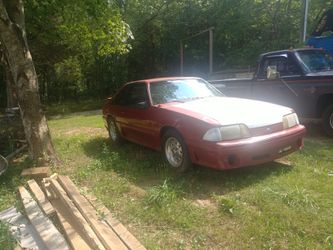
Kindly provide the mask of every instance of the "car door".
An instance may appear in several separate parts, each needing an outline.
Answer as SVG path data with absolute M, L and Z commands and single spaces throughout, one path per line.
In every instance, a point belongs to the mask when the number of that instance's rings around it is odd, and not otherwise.
M 156 133 L 156 128 L 152 119 L 153 116 L 151 114 L 152 110 L 147 91 L 147 86 L 145 82 L 137 82 L 135 83 L 131 83 L 125 86 L 122 90 L 116 97 L 113 107 L 113 113 L 115 117 L 116 123 L 119 128 L 122 135 L 127 139 L 134 142 L 150 147 L 153 143 L 154 138 Z
M 295 89 L 296 78 L 300 79 L 301 71 L 288 54 L 278 54 L 280 55 L 275 55 L 264 58 L 261 63 L 260 70 L 258 73 L 256 81 L 253 81 L 252 90 L 252 97 L 255 99 L 274 103 L 294 108 L 298 107 L 298 95 L 296 87 Z M 274 67 L 278 71 L 279 75 L 276 79 L 267 79 L 267 71 L 268 67 Z

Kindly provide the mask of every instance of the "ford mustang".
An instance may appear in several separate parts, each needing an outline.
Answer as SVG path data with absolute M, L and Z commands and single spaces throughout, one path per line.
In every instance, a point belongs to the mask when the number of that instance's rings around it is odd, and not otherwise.
M 265 102 L 245 99 L 226 97 L 214 87 L 201 78 L 187 77 L 159 78 L 136 81 L 125 84 L 114 96 L 109 98 L 103 109 L 103 116 L 111 142 L 118 143 L 125 139 L 163 152 L 167 161 L 172 168 L 181 172 L 196 164 L 218 169 L 226 169 L 244 167 L 269 162 L 298 150 L 303 146 L 304 126 L 300 125 L 297 115 L 291 108 Z

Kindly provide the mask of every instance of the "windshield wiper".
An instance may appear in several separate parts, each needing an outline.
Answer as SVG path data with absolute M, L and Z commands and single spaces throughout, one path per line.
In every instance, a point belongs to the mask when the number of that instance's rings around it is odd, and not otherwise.
M 182 100 L 190 101 L 194 100 L 203 99 L 209 97 L 213 97 L 211 96 L 202 96 L 198 97 L 193 97 L 185 98 Z
M 214 97 L 212 96 L 202 96 L 198 97 L 192 97 L 177 99 L 172 99 L 167 101 L 167 103 L 174 102 L 184 103 L 190 101 L 201 99 L 203 99 L 209 97 Z
M 172 100 L 168 100 L 166 103 L 176 102 L 183 103 L 185 102 L 184 99 L 170 99 Z

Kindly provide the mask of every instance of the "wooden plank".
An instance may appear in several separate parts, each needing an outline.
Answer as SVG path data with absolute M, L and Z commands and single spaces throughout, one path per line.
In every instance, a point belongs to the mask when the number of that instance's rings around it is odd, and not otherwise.
M 61 200 L 65 206 L 67 211 L 74 217 L 77 222 L 77 223 L 81 224 L 82 230 L 83 233 L 87 242 L 91 248 L 104 250 L 105 248 L 98 238 L 93 230 L 88 223 L 74 204 L 70 199 L 64 190 L 60 185 L 57 180 L 53 179 L 49 179 L 52 188 L 57 195 Z
M 81 227 L 71 215 L 67 212 L 66 208 L 60 199 L 56 199 L 52 201 L 52 205 L 53 205 L 56 211 L 57 216 L 69 243 L 73 250 L 90 250 L 93 248 L 90 248 L 82 236 L 80 235 Z
M 142 250 L 146 249 L 127 229 L 123 224 L 111 215 L 111 213 L 107 213 L 105 219 L 104 219 L 109 226 L 115 231 L 118 236 L 126 245 L 129 249 Z
M 142 250 L 146 249 L 127 229 L 122 223 L 112 216 L 111 212 L 100 202 L 98 202 L 97 198 L 91 195 L 86 195 L 86 197 L 89 201 L 94 207 L 95 209 L 103 215 L 102 218 L 114 231 L 118 236 L 126 245 L 129 249 L 138 250 Z
M 46 197 L 44 193 L 36 182 L 35 180 L 29 180 L 28 183 L 28 185 L 30 189 L 36 198 L 37 202 L 42 209 L 44 213 L 48 216 L 50 216 L 55 213 L 55 211 L 53 207 Z
M 40 209 L 38 205 L 34 200 L 29 193 L 24 187 L 20 186 L 19 191 L 27 216 L 44 243 L 48 249 L 58 249 L 65 250 L 70 249 L 62 235 L 56 228 L 53 224 L 50 219 L 45 216 Z
M 124 249 L 128 249 L 125 244 L 121 241 L 112 229 L 98 219 L 97 211 L 94 208 L 85 197 L 81 195 L 75 184 L 71 181 L 69 177 L 65 176 L 58 176 L 58 181 L 62 186 L 77 207 L 93 229 L 105 247 L 105 248 L 110 250 L 115 249 L 119 250 Z
M 58 199 L 57 195 L 56 194 L 51 187 L 51 185 L 48 179 L 49 178 L 43 178 L 41 182 L 41 186 L 43 190 L 46 195 L 46 196 L 49 200 Z
M 21 176 L 30 176 L 34 178 L 36 177 L 39 178 L 44 178 L 50 176 L 51 172 L 51 169 L 48 167 L 34 167 L 32 168 L 28 168 L 23 170 L 21 174 Z

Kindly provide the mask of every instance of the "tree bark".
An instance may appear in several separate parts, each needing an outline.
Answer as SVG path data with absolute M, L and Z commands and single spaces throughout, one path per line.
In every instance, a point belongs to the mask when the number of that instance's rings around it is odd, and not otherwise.
M 7 93 L 7 109 L 12 109 L 10 108 L 18 107 L 17 93 L 16 93 L 14 80 L 12 77 L 12 75 L 8 66 L 5 66 L 4 68 L 5 74 L 5 78 Z
M 52 161 L 58 161 L 52 142 L 45 116 L 41 108 L 37 76 L 27 42 L 25 29 L 23 0 L 0 0 L 0 35 L 1 45 L 8 63 L 9 70 L 14 81 L 21 113 L 22 120 L 25 132 L 26 139 L 29 146 L 29 151 L 32 158 L 39 165 Z

